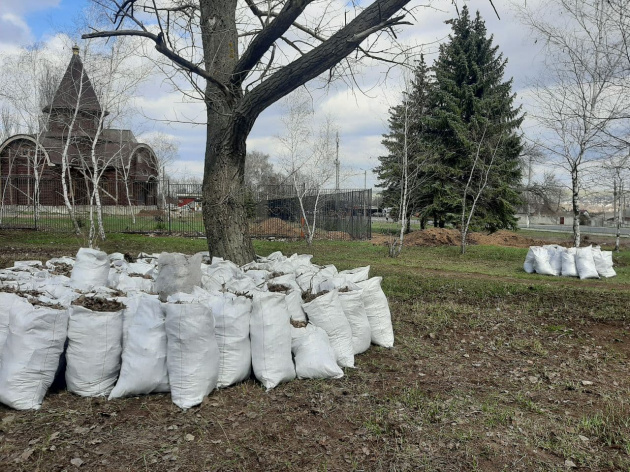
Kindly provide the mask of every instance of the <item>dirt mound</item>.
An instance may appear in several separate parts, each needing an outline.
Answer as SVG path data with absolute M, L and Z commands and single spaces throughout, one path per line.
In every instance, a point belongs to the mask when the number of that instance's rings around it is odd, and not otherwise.
M 515 232 L 504 230 L 502 230 L 492 234 L 478 233 L 471 233 L 469 236 L 469 240 L 472 244 L 485 245 L 505 246 L 512 247 L 527 247 L 540 244 L 539 242 L 533 239 L 522 236 Z
M 405 236 L 404 243 L 407 246 L 422 246 L 426 247 L 445 246 L 455 246 L 460 244 L 461 237 L 460 232 L 454 229 L 436 228 L 431 228 L 425 230 L 417 231 L 413 231 Z
M 304 232 L 297 222 L 290 222 L 277 218 L 270 218 L 255 224 L 251 224 L 249 229 L 252 236 L 257 237 L 278 237 L 294 239 L 305 238 Z M 350 233 L 339 231 L 328 231 L 316 228 L 314 240 L 352 240 Z
M 461 234 L 458 230 L 442 228 L 430 228 L 425 230 L 414 231 L 405 236 L 404 242 L 405 246 L 413 247 L 459 246 L 461 243 Z M 497 246 L 520 247 L 526 248 L 530 246 L 543 244 L 542 242 L 522 236 L 512 231 L 503 230 L 492 234 L 482 233 L 469 233 L 467 239 L 468 244 L 475 245 L 492 245 Z M 373 238 L 373 242 L 380 244 L 387 244 L 386 238 L 380 238 L 377 242 L 377 238 Z

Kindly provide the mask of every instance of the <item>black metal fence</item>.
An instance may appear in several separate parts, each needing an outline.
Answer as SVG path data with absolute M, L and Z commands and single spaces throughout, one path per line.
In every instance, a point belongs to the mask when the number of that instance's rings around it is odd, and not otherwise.
M 349 240 L 354 239 L 369 239 L 371 235 L 371 190 L 299 189 L 286 186 L 266 186 L 256 191 L 244 190 L 244 198 L 248 214 L 250 234 L 256 238 L 300 239 L 312 232 L 315 239 Z M 127 186 L 119 181 L 102 182 L 99 188 L 103 223 L 106 232 L 127 232 L 205 235 L 201 208 L 202 202 L 201 185 L 175 183 L 166 181 L 132 182 Z M 60 180 L 41 180 L 38 186 L 32 177 L 0 178 L 0 229 L 29 229 L 51 231 L 73 231 L 74 225 L 70 216 L 72 210 L 80 227 L 87 229 L 94 206 L 87 205 L 86 191 L 78 188 L 67 189 L 65 198 Z

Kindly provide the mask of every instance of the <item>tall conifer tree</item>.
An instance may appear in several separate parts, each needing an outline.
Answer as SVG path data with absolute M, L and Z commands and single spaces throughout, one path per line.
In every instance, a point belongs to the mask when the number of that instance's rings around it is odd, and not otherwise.
M 432 211 L 438 219 L 449 219 L 457 221 L 462 209 L 462 195 L 469 179 L 481 179 L 484 175 L 479 164 L 492 162 L 492 168 L 488 175 L 488 183 L 477 202 L 476 212 L 472 222 L 472 228 L 491 230 L 516 227 L 515 208 L 520 200 L 516 188 L 521 176 L 518 157 L 521 149 L 521 138 L 517 131 L 523 119 L 520 109 L 513 106 L 515 95 L 511 92 L 512 80 L 502 81 L 507 61 L 494 45 L 492 35 L 488 39 L 485 24 L 478 12 L 474 20 L 470 18 L 468 9 L 464 6 L 460 17 L 451 21 L 452 31 L 449 42 L 441 46 L 439 54 L 432 68 L 435 75 L 435 86 L 431 90 L 430 112 L 424 119 L 424 138 L 434 146 L 440 157 L 432 168 Z M 474 171 L 473 164 L 478 152 L 480 157 Z

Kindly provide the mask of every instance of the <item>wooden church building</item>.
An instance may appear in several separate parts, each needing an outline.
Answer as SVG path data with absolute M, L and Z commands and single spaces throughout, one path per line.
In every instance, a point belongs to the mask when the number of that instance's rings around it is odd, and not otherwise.
M 38 203 L 47 206 L 64 205 L 62 179 L 65 179 L 69 201 L 76 206 L 88 204 L 91 191 L 90 177 L 94 169 L 93 158 L 97 160 L 97 168 L 104 170 L 99 185 L 99 193 L 103 205 L 151 205 L 156 203 L 157 189 L 158 163 L 151 146 L 138 142 L 130 130 L 106 129 L 101 126 L 108 111 L 102 109 L 95 91 L 79 57 L 79 49 L 75 45 L 70 62 L 50 104 L 44 107 L 41 128 L 37 134 L 18 134 L 10 137 L 0 144 L 0 201 L 5 205 L 31 205 L 35 203 L 36 170 L 40 181 Z

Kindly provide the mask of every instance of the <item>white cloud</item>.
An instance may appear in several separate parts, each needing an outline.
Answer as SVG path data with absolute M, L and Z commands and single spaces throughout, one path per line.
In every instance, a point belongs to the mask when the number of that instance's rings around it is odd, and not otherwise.
M 0 52 L 5 52 L 11 50 L 10 45 L 22 45 L 33 40 L 32 32 L 25 18 L 26 14 L 58 6 L 61 0 L 2 0 L 0 3 Z
M 15 45 L 23 43 L 31 39 L 31 31 L 24 19 L 12 13 L 2 13 L 0 16 L 0 45 Z
M 49 8 L 58 6 L 62 0 L 2 0 L 0 7 L 0 13 L 9 12 L 23 14 L 39 10 L 44 10 Z

